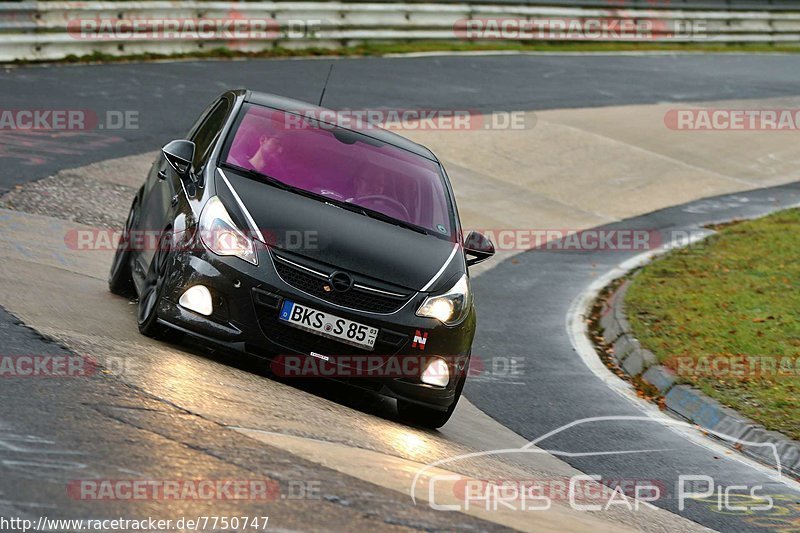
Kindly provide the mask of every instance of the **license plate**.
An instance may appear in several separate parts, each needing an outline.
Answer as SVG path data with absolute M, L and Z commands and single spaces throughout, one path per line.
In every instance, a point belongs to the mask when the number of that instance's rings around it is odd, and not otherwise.
M 379 332 L 378 328 L 372 327 L 307 307 L 285 299 L 279 315 L 279 319 L 293 326 L 321 336 L 333 339 L 362 349 L 373 350 L 376 339 Z

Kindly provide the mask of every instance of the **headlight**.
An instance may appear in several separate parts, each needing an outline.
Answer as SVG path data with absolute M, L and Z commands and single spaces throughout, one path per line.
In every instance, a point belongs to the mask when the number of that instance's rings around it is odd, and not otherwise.
M 454 286 L 450 290 L 445 293 L 440 295 L 427 297 L 423 303 L 417 311 L 417 316 L 435 318 L 447 325 L 453 325 L 457 324 L 463 320 L 469 312 L 472 302 L 469 278 L 465 273 Z
M 223 256 L 236 256 L 257 266 L 258 262 L 253 241 L 235 225 L 227 211 L 218 197 L 214 196 L 207 201 L 200 218 L 200 233 L 203 244 L 215 254 Z

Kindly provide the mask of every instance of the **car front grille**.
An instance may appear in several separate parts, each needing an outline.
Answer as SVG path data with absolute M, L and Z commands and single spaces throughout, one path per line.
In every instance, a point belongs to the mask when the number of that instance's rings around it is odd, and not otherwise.
M 406 304 L 412 295 L 396 293 L 388 294 L 379 289 L 356 285 L 346 292 L 341 292 L 330 290 L 327 274 L 318 270 L 306 267 L 295 262 L 273 254 L 275 267 L 278 274 L 287 284 L 310 295 L 330 303 L 344 307 L 357 310 L 383 314 L 394 313 Z

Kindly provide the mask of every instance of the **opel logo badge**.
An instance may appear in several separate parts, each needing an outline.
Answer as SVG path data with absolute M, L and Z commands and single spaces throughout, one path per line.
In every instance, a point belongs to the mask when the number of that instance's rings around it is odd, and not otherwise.
M 353 286 L 354 282 L 353 278 L 349 274 L 342 272 L 338 271 L 331 274 L 328 279 L 330 285 L 334 291 L 339 292 L 346 292 L 350 290 Z

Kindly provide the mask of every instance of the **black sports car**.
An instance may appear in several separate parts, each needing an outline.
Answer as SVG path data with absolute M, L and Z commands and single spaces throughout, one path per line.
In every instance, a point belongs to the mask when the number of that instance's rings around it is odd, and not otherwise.
M 476 321 L 467 267 L 493 256 L 493 243 L 474 231 L 463 241 L 452 189 L 442 164 L 427 148 L 374 126 L 351 128 L 318 119 L 330 110 L 277 96 L 241 90 L 225 93 L 204 112 L 185 139 L 167 143 L 133 202 L 108 279 L 112 293 L 138 297 L 138 327 L 143 334 L 156 337 L 181 332 L 225 348 L 270 358 L 273 367 L 289 375 L 324 375 L 396 398 L 400 415 L 409 421 L 428 427 L 441 427 L 451 416 L 464 386 Z

